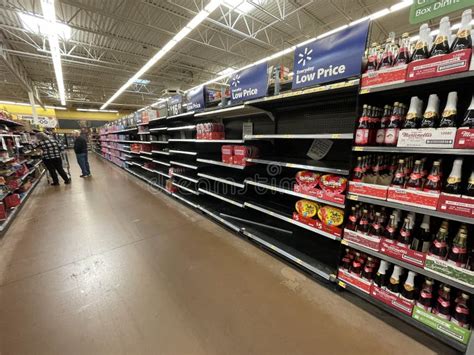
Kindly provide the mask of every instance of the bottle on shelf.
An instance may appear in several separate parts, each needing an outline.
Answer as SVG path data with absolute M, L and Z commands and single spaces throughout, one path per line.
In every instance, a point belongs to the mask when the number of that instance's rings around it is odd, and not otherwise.
M 433 280 L 429 278 L 425 278 L 425 280 L 421 288 L 420 294 L 418 300 L 416 301 L 416 305 L 421 308 L 428 312 L 432 312 L 433 300 Z
M 433 128 L 437 127 L 439 118 L 439 98 L 437 94 L 431 94 L 429 97 L 427 107 L 423 116 L 423 119 L 421 123 L 421 127 L 424 128 Z
M 425 59 L 429 57 L 429 51 L 430 39 L 429 37 L 430 29 L 427 24 L 424 24 L 420 26 L 419 33 L 419 37 L 414 48 L 411 60 L 414 61 L 421 60 Z
M 362 215 L 357 225 L 357 232 L 360 232 L 365 234 L 368 233 L 369 227 L 369 220 L 368 211 L 367 209 L 363 209 Z
M 474 197 L 474 168 L 469 178 L 465 193 L 465 195 L 470 197 Z
M 422 164 L 421 160 L 416 160 L 415 163 L 413 170 L 410 175 L 408 180 L 406 184 L 406 188 L 412 190 L 422 190 L 422 183 L 423 185 L 422 176 Z
M 467 228 L 464 224 L 459 228 L 458 232 L 453 240 L 448 256 L 447 261 L 459 267 L 464 268 L 466 264 L 468 258 L 467 249 Z
M 362 261 L 360 253 L 356 252 L 355 257 L 352 262 L 352 263 L 350 271 L 351 272 L 357 275 L 360 275 L 362 270 Z
M 352 263 L 351 253 L 349 249 L 347 248 L 346 248 L 344 257 L 342 259 L 341 264 L 341 268 L 345 269 L 345 270 L 349 271 Z
M 380 237 L 383 235 L 383 231 L 384 231 L 381 220 L 382 220 L 381 214 L 380 212 L 376 212 L 375 214 L 375 218 L 374 222 L 371 225 L 369 229 L 369 235 Z
M 385 131 L 385 136 L 384 141 L 385 145 L 393 146 L 397 145 L 399 132 L 402 126 L 403 122 L 403 107 L 401 103 L 395 102 L 388 126 Z
M 379 68 L 380 69 L 388 68 L 393 66 L 395 61 L 394 58 L 395 37 L 395 33 L 394 32 L 390 32 L 388 37 L 385 43 L 385 47 L 384 51 L 382 55 L 382 59 Z
M 385 136 L 386 130 L 390 122 L 390 118 L 392 114 L 392 108 L 389 104 L 384 106 L 384 110 L 380 123 L 380 127 L 377 129 L 376 134 L 376 144 L 379 145 L 383 145 L 385 140 Z
M 443 221 L 431 245 L 429 250 L 429 254 L 444 261 L 448 253 L 448 247 L 447 243 L 448 235 L 448 225 L 447 221 Z
M 409 33 L 404 32 L 406 33 L 403 33 L 399 43 L 399 48 L 398 53 L 395 60 L 395 66 L 401 65 L 408 64 L 410 60 L 410 44 Z
M 401 229 L 400 230 L 398 238 L 398 242 L 403 245 L 408 246 L 411 244 L 412 240 L 411 222 L 409 218 L 405 218 Z
M 388 277 L 387 272 L 390 266 L 390 265 L 387 261 L 383 260 L 381 260 L 378 270 L 374 278 L 374 283 L 380 288 L 385 288 L 388 282 Z
M 470 321 L 471 323 L 470 315 L 470 311 L 469 304 L 470 298 L 469 294 L 463 292 L 457 300 L 454 311 L 451 321 L 455 324 L 466 329 L 470 329 Z
M 398 231 L 398 227 L 395 214 L 391 214 L 393 215 L 390 215 L 388 224 L 384 232 L 384 237 L 388 239 L 395 240 L 396 240 Z
M 433 164 L 431 171 L 427 178 L 427 179 L 423 188 L 423 191 L 428 192 L 432 192 L 437 193 L 441 192 L 442 187 L 441 182 L 440 161 L 434 161 Z
M 366 262 L 362 272 L 361 275 L 362 278 L 367 280 L 369 281 L 373 280 L 376 264 L 373 258 L 369 256 Z
M 417 128 L 420 126 L 422 118 L 422 109 L 423 101 L 418 98 L 417 96 L 413 96 L 410 101 L 410 104 L 408 112 L 406 116 L 405 121 L 403 127 L 404 129 L 413 128 Z
M 435 56 L 447 54 L 450 52 L 450 45 L 449 45 L 451 37 L 451 25 L 448 17 L 443 17 L 440 22 L 439 32 L 434 41 L 431 51 L 430 56 Z
M 358 157 L 357 158 L 357 162 L 355 167 L 353 171 L 353 175 L 352 180 L 356 182 L 360 182 L 364 176 L 363 168 L 363 164 L 362 157 L 360 156 Z
M 453 194 L 457 195 L 461 193 L 462 189 L 461 188 L 461 176 L 463 160 L 462 158 L 459 158 L 454 160 L 452 169 L 450 174 L 446 182 L 446 185 L 444 189 L 444 192 L 448 194 Z
M 462 16 L 461 25 L 458 31 L 451 47 L 452 52 L 465 49 L 472 48 L 471 26 L 472 18 L 472 9 L 468 9 L 463 12 Z
M 358 221 L 356 208 L 357 207 L 353 206 L 351 208 L 351 213 L 348 218 L 348 222 L 345 227 L 345 229 L 355 231 L 357 227 L 357 223 Z
M 358 145 L 367 145 L 369 141 L 369 123 L 371 111 L 371 106 L 364 104 L 362 113 L 359 119 L 359 123 L 355 136 L 355 144 Z
M 435 308 L 432 313 L 434 313 L 440 317 L 447 320 L 450 320 L 451 316 L 450 312 L 451 308 L 451 289 L 449 285 L 443 284 L 438 293 L 438 297 L 436 303 Z
M 432 238 L 430 231 L 430 215 L 424 215 L 423 220 L 421 224 L 419 233 L 414 234 L 413 240 L 411 245 L 411 249 L 419 252 L 428 253 L 429 249 Z
M 443 111 L 441 121 L 439 127 L 456 127 L 457 119 L 457 105 L 458 97 L 457 92 L 453 91 L 448 94 L 448 99 L 445 107 Z
M 416 273 L 413 271 L 409 271 L 406 279 L 401 290 L 401 296 L 406 299 L 410 301 L 413 301 L 415 297 L 415 281 Z
M 398 162 L 398 167 L 393 177 L 391 184 L 392 185 L 390 186 L 403 188 L 405 184 L 406 171 L 405 170 L 405 160 L 401 158 Z
M 462 122 L 461 126 L 464 127 L 471 129 L 474 128 L 474 96 L 473 94 L 469 108 L 467 110 Z
M 368 52 L 367 65 L 367 72 L 373 71 L 377 70 L 379 66 L 378 58 L 378 54 L 377 47 L 378 49 L 378 44 L 377 42 L 373 42 Z
M 387 289 L 391 292 L 397 294 L 399 294 L 401 290 L 400 289 L 400 279 L 403 272 L 403 270 L 401 266 L 395 265 L 392 273 L 390 277 L 389 281 L 387 285 Z

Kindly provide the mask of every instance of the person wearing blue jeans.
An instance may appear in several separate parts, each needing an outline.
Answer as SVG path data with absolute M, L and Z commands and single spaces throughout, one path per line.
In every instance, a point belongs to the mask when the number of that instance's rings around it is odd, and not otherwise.
M 80 166 L 82 174 L 80 177 L 90 177 L 91 175 L 88 159 L 87 141 L 83 135 L 76 131 L 75 134 L 74 149 L 79 167 Z

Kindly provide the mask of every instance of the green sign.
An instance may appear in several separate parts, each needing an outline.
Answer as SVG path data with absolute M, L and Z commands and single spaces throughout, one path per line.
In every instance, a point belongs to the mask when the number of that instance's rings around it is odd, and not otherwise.
M 410 23 L 415 24 L 427 21 L 432 19 L 449 13 L 458 10 L 469 7 L 474 6 L 474 0 L 414 0 L 413 4 L 410 10 Z

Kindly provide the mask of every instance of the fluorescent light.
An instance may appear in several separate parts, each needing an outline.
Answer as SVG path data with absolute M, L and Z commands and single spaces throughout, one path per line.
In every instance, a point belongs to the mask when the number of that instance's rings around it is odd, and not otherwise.
M 371 15 L 355 20 L 350 23 L 329 31 L 314 38 L 311 38 L 294 46 L 276 53 L 270 56 L 261 59 L 257 61 L 235 70 L 234 72 L 238 72 L 269 60 L 277 58 L 283 55 L 287 54 L 293 50 L 297 47 L 300 47 L 312 42 L 317 39 L 323 38 L 329 35 L 340 31 L 348 27 L 362 22 L 368 20 L 374 20 L 382 17 L 392 12 L 398 11 L 402 8 L 406 7 L 413 3 L 413 0 L 403 0 L 389 8 L 382 9 L 376 12 Z M 200 86 L 218 82 L 223 79 L 227 78 L 227 75 L 223 75 L 219 72 L 217 77 L 213 79 L 207 81 L 185 91 L 187 92 L 194 89 Z M 230 2 L 230 0 L 225 1 Z
M 386 8 L 381 10 L 380 10 L 369 16 L 370 19 L 373 20 L 377 19 L 386 15 L 390 13 L 391 11 L 390 9 Z
M 227 68 L 217 73 L 220 75 L 229 75 L 233 73 L 236 70 L 230 67 L 228 68 Z
M 25 13 L 18 13 L 21 21 L 24 28 L 30 32 L 44 36 L 47 36 L 54 33 L 55 34 L 64 40 L 68 40 L 71 36 L 71 28 L 67 25 L 63 23 L 55 22 L 57 23 L 53 26 L 43 18 L 31 14 Z
M 398 3 L 390 7 L 390 12 L 395 12 L 410 6 L 413 4 L 413 0 L 405 0 L 403 1 Z
M 66 104 L 64 81 L 63 80 L 63 74 L 61 64 L 61 58 L 58 37 L 57 30 L 52 30 L 48 35 L 48 39 L 57 83 L 58 87 L 59 95 L 62 106 Z M 52 28 L 56 28 L 57 24 L 56 22 L 55 7 L 54 0 L 41 0 L 41 5 L 45 22 Z
M 120 111 L 116 110 L 109 110 L 95 109 L 91 109 L 77 108 L 77 111 L 86 112 L 93 112 L 110 113 L 117 113 Z
M 52 106 L 44 106 L 47 108 L 57 110 L 67 110 L 67 108 L 66 107 Z
M 338 32 L 350 26 L 346 24 L 346 25 L 341 26 L 335 29 L 329 31 L 316 37 L 316 39 L 318 39 L 323 38 Z
M 136 85 L 137 84 L 146 85 L 150 83 L 150 80 L 144 79 L 139 79 L 135 80 Z
M 101 107 L 101 110 L 105 108 L 118 97 L 131 85 L 153 66 L 155 64 L 181 40 L 187 36 L 191 31 L 203 21 L 221 4 L 223 0 L 211 0 L 204 10 L 201 11 L 162 48 L 133 76 L 112 95 Z

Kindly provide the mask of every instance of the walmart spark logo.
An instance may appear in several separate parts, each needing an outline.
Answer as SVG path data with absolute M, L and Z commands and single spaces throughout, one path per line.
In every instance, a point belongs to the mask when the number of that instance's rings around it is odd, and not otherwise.
M 312 59 L 311 55 L 313 51 L 313 49 L 308 49 L 306 46 L 303 53 L 299 53 L 298 56 L 300 59 L 298 60 L 298 64 L 302 64 L 303 67 L 306 66 L 306 62 L 311 60 Z
M 232 79 L 231 85 L 234 87 L 237 87 L 240 83 L 240 75 L 238 74 L 236 74 Z

